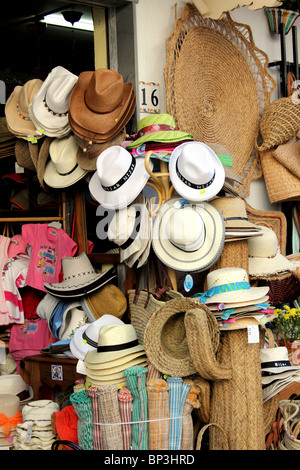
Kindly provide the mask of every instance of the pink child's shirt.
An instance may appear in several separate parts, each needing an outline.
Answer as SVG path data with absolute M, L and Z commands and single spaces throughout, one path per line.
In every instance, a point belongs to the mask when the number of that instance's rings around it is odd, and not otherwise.
M 44 287 L 44 283 L 58 283 L 62 265 L 61 260 L 65 257 L 72 257 L 76 253 L 77 245 L 66 233 L 62 228 L 57 229 L 46 224 L 38 224 L 26 224 L 22 226 L 22 236 L 32 248 L 30 262 L 26 279 L 26 285 L 30 286 L 39 290 L 46 291 Z

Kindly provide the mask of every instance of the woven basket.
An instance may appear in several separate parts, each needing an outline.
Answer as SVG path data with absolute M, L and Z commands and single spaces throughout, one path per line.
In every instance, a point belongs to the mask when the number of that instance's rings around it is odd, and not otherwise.
M 281 450 L 300 450 L 300 400 L 280 400 L 280 406 L 284 420 L 283 424 L 283 428 L 284 432 L 281 445 Z
M 228 12 L 218 21 L 202 17 L 194 5 L 185 3 L 181 15 L 176 21 L 173 32 L 166 41 L 166 53 L 167 61 L 164 73 L 168 113 L 174 117 L 178 129 L 193 134 L 195 140 L 205 142 L 217 142 L 228 149 L 233 159 L 233 170 L 243 183 L 235 187 L 238 194 L 245 197 L 249 196 L 251 180 L 262 176 L 258 153 L 255 148 L 259 127 L 259 120 L 270 100 L 271 95 L 276 86 L 276 82 L 268 72 L 268 59 L 266 54 L 255 46 L 249 26 L 233 22 Z
M 232 368 L 232 379 L 227 380 L 215 381 L 212 384 L 212 390 L 211 411 L 210 418 L 212 422 L 217 423 L 223 428 L 228 437 L 230 450 L 265 450 L 265 431 L 261 377 L 260 354 L 260 343 L 249 343 L 247 329 L 245 329 L 223 332 L 223 346 L 220 352 L 219 361 L 228 367 Z M 210 450 L 220 450 L 219 434 L 212 429 L 210 435 Z
M 273 306 L 278 307 L 283 304 L 290 302 L 296 299 L 300 296 L 300 283 L 299 278 L 292 273 L 285 273 L 283 274 L 274 276 L 270 276 L 267 278 L 258 278 L 250 277 L 251 286 L 257 286 L 255 287 L 265 286 L 269 286 L 269 303 Z

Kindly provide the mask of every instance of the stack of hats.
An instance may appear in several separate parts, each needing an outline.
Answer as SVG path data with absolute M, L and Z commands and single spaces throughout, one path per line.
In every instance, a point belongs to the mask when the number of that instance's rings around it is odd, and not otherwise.
M 260 352 L 262 376 L 263 398 L 264 402 L 270 399 L 279 392 L 291 382 L 300 382 L 300 367 L 292 365 L 289 360 L 287 347 L 283 346 L 261 349 Z
M 124 324 L 124 322 L 118 317 L 112 314 L 104 314 L 96 320 L 89 324 L 84 325 L 79 328 L 75 331 L 73 336 L 70 342 L 70 350 L 73 355 L 80 361 L 84 361 L 85 357 L 88 352 L 96 349 L 98 344 L 99 335 L 102 327 L 105 325 Z
M 28 107 L 29 115 L 39 134 L 51 137 L 63 137 L 69 134 L 71 130 L 68 120 L 70 98 L 74 87 L 77 81 L 78 77 L 61 66 L 57 66 L 52 69 L 39 89 L 35 94 Z
M 177 198 L 169 199 L 162 204 L 153 223 L 152 246 L 157 257 L 167 266 L 177 271 L 188 272 L 201 272 L 206 270 L 215 264 L 221 255 L 223 249 L 225 236 L 225 230 L 224 221 L 220 211 L 211 204 L 205 201 L 200 204 L 194 204 L 190 203 L 185 199 Z
M 184 142 L 193 140 L 193 137 L 190 133 L 182 132 L 176 128 L 175 122 L 172 116 L 166 113 L 160 114 L 151 114 L 142 118 L 137 124 L 137 134 L 131 136 L 132 140 L 127 143 L 126 148 L 132 155 L 137 156 L 145 157 L 146 153 L 150 151 L 153 152 L 151 157 L 156 158 L 161 160 L 168 161 L 172 152 L 176 147 Z
M 0 393 L 0 446 L 12 446 L 13 439 L 16 434 L 17 425 L 23 421 L 22 414 L 20 410 L 20 399 L 16 395 L 5 393 Z
M 248 218 L 244 199 L 237 197 L 220 197 L 210 201 L 222 214 L 225 224 L 225 242 L 238 240 L 242 240 L 263 235 L 262 234 L 262 227 L 250 222 Z
M 42 134 L 37 131 L 35 124 L 32 120 L 29 113 L 29 108 L 35 95 L 40 89 L 43 84 L 43 81 L 39 79 L 33 79 L 28 81 L 22 86 L 19 85 L 15 87 L 8 99 L 5 106 L 5 116 L 8 130 L 18 138 L 34 143 L 38 139 L 42 137 Z
M 150 200 L 140 194 L 129 206 L 116 211 L 109 224 L 107 232 L 108 239 L 119 246 L 120 256 L 120 261 L 131 267 L 137 262 L 137 268 L 139 268 L 147 262 L 151 246 L 152 230 L 152 222 L 150 214 Z
M 39 317 L 47 321 L 51 335 L 59 340 L 67 340 L 71 338 L 77 328 L 79 328 L 88 322 L 88 320 L 81 306 L 79 301 L 64 301 L 47 293 L 40 302 L 37 307 L 37 313 Z
M 59 412 L 59 404 L 51 400 L 37 400 L 29 403 L 22 408 L 23 423 L 17 425 L 17 432 L 13 442 L 15 450 L 51 450 L 51 446 L 57 437 L 53 434 L 51 418 L 53 412 Z
M 147 357 L 143 346 L 139 344 L 135 330 L 132 324 L 114 325 L 103 325 L 100 331 L 96 349 L 87 353 L 84 360 L 87 376 L 87 383 L 93 386 L 112 384 L 113 385 L 126 386 L 126 377 L 122 374 L 128 368 L 134 366 L 147 366 Z
M 116 274 L 114 268 L 110 268 L 100 274 L 95 270 L 86 253 L 82 252 L 79 256 L 69 257 L 64 257 L 62 260 L 62 264 L 63 278 L 62 282 L 54 283 L 44 283 L 44 286 L 47 292 L 53 296 L 62 298 L 63 299 L 76 297 L 82 297 L 98 289 L 116 278 Z
M 81 72 L 78 79 L 71 96 L 69 111 L 69 123 L 74 134 L 87 141 L 93 143 L 104 143 L 109 141 L 115 137 L 122 131 L 133 115 L 136 103 L 136 97 L 131 83 L 124 83 L 123 78 L 120 74 L 112 70 L 100 68 L 94 71 L 89 71 Z
M 143 158 L 137 158 L 131 155 L 126 149 L 121 146 L 112 146 L 100 153 L 96 163 L 97 170 L 90 179 L 89 185 L 89 189 L 92 197 L 102 205 L 105 209 L 121 209 L 131 204 L 144 188 L 150 176 L 145 167 Z M 152 162 L 150 162 L 151 171 L 153 167 Z
M 39 168 L 42 168 L 42 164 L 44 167 L 43 179 L 47 186 L 54 188 L 63 188 L 71 186 L 84 177 L 88 173 L 77 165 L 77 157 L 78 145 L 74 136 L 71 134 L 61 138 L 54 138 L 49 145 L 49 154 L 50 158 L 46 163 L 44 160 L 44 166 L 41 158 L 39 158 Z M 46 153 L 44 157 L 47 157 Z
M 247 317 L 251 317 L 255 323 L 260 323 L 264 315 L 272 315 L 273 311 L 270 308 L 268 292 L 269 286 L 251 287 L 247 272 L 244 268 L 227 267 L 216 269 L 209 272 L 206 279 L 207 283 L 207 289 L 204 293 L 194 295 L 200 302 L 208 306 L 215 316 L 220 325 L 234 328 L 237 324 L 237 320 Z

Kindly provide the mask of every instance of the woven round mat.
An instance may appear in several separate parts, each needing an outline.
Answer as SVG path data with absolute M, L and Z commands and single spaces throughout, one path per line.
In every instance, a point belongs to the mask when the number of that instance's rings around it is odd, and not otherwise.
M 195 6 L 187 3 L 175 24 L 174 31 L 166 41 L 166 58 L 165 77 L 167 110 L 174 118 L 179 130 L 192 133 L 196 141 L 217 142 L 229 150 L 233 160 L 233 170 L 241 179 L 243 184 L 236 186 L 237 193 L 244 197 L 249 195 L 251 180 L 262 176 L 258 152 L 254 149 L 259 129 L 259 120 L 270 100 L 270 96 L 277 84 L 267 72 L 268 59 L 266 54 L 255 47 L 250 28 L 246 25 L 235 23 L 228 13 L 218 21 L 202 17 Z

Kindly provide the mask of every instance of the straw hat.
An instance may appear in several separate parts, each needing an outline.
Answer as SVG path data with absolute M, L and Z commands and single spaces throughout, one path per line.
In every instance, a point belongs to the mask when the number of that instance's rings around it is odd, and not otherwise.
M 108 209 L 121 209 L 129 205 L 138 195 L 142 191 L 150 176 L 145 167 L 143 158 L 135 158 L 124 148 L 120 146 L 112 146 L 102 152 L 97 160 L 97 170 L 93 175 L 89 183 L 89 189 L 92 196 L 96 200 L 104 207 Z M 151 171 L 153 166 L 151 162 Z
M 153 227 L 152 245 L 155 252 L 159 259 L 166 265 L 178 271 L 203 271 L 209 268 L 217 261 L 221 254 L 224 245 L 225 231 L 223 218 L 220 212 L 213 206 L 207 202 L 191 204 L 179 198 L 171 198 L 162 204 L 157 214 Z
M 260 121 L 260 131 L 263 141 L 261 145 L 257 145 L 259 152 L 271 149 L 287 142 L 296 134 L 300 127 L 300 113 L 299 104 L 294 102 L 293 97 L 283 97 L 272 102 L 267 108 Z
M 126 297 L 122 291 L 116 285 L 112 284 L 106 284 L 106 285 L 98 289 L 92 293 L 84 296 L 80 299 L 80 303 L 89 321 L 93 322 L 104 315 L 112 315 L 121 319 L 127 308 L 127 301 Z
M 170 157 L 169 166 L 170 179 L 177 193 L 191 201 L 206 201 L 216 196 L 223 187 L 225 180 L 225 170 L 220 160 L 212 149 L 202 142 L 188 142 L 180 145 L 174 149 Z
M 45 290 L 54 296 L 63 297 L 80 297 L 96 290 L 114 279 L 116 275 L 113 267 L 101 273 L 97 273 L 91 263 L 85 252 L 82 252 L 78 257 L 63 257 L 62 262 L 63 280 L 59 283 L 44 283 Z
M 32 120 L 35 124 L 37 129 L 41 129 L 42 135 L 47 135 L 51 137 L 62 137 L 70 132 L 68 117 L 70 97 L 74 87 L 77 81 L 78 77 L 63 67 L 61 66 L 56 66 L 49 73 L 39 90 L 35 95 L 29 108 L 29 113 Z
M 93 133 L 102 135 L 103 141 L 106 141 L 118 134 L 132 115 L 126 116 L 126 113 L 135 99 L 132 84 L 125 84 L 121 75 L 113 70 L 105 69 L 98 69 L 94 71 L 88 71 L 80 73 L 78 80 L 72 94 L 70 102 L 70 108 L 71 124 L 73 127 L 73 122 L 82 128 L 87 130 Z
M 153 313 L 149 319 L 144 332 L 144 346 L 148 359 L 154 367 L 162 373 L 172 376 L 184 377 L 196 373 L 196 369 L 193 363 L 189 349 L 185 326 L 185 315 L 188 310 L 201 306 L 197 300 L 190 298 L 176 298 L 166 302 Z
M 51 417 L 52 413 L 59 411 L 59 404 L 51 400 L 42 399 L 40 400 L 36 400 L 29 403 L 24 406 L 22 410 L 23 420 L 24 423 L 30 423 L 33 425 L 37 425 L 42 428 L 49 426 L 49 423 L 51 426 Z
M 263 297 L 268 294 L 269 287 L 250 287 L 248 276 L 246 270 L 242 268 L 229 267 L 229 268 L 224 267 L 217 270 L 210 271 L 207 275 L 207 291 L 202 294 L 199 301 L 206 304 L 221 303 L 233 303 L 238 302 L 238 303 L 250 301 L 254 303 Z
M 75 331 L 73 336 L 70 342 L 70 350 L 75 357 L 83 361 L 85 357 L 88 352 L 96 349 L 97 347 L 99 336 L 101 329 L 104 325 L 110 325 L 114 324 L 118 325 L 124 324 L 122 320 L 117 317 L 113 315 L 108 314 L 104 314 L 99 318 L 91 323 L 82 326 Z
M 130 149 L 138 147 L 148 142 L 179 142 L 185 140 L 193 140 L 193 136 L 189 133 L 177 130 L 174 119 L 170 114 L 164 113 L 162 114 L 151 114 L 140 119 L 137 124 L 137 133 L 133 142 L 130 143 L 126 148 Z
M 245 200 L 241 198 L 237 197 L 220 197 L 213 200 L 209 202 L 218 209 L 221 213 L 223 217 L 225 224 L 225 228 L 234 228 L 243 229 L 260 230 L 256 224 L 250 222 L 248 219 L 245 202 Z
M 255 277 L 268 276 L 285 272 L 291 272 L 295 270 L 293 263 L 280 253 L 280 250 L 276 234 L 272 229 L 264 226 L 260 226 L 263 233 L 263 236 L 250 239 L 248 240 L 249 252 L 249 275 Z
M 143 346 L 138 344 L 138 340 L 134 328 L 131 324 L 125 324 L 121 325 L 105 325 L 102 327 L 99 335 L 97 349 L 89 352 L 85 358 L 85 363 L 88 368 L 90 364 L 100 364 L 109 362 L 111 367 L 114 367 L 120 363 L 124 363 L 129 355 L 133 358 L 145 354 Z
M 289 375 L 294 374 L 294 371 L 300 371 L 300 366 L 291 365 L 288 355 L 288 349 L 284 346 L 280 346 L 275 348 L 265 348 L 260 350 L 261 365 L 262 371 L 262 383 L 267 384 L 273 381 L 278 379 L 287 377 Z
M 19 399 L 20 403 L 23 404 L 29 401 L 33 398 L 33 391 L 31 386 L 25 382 L 20 374 L 6 374 L 0 376 L 0 394 L 9 394 L 16 395 Z
M 43 178 L 45 182 L 49 187 L 56 188 L 64 188 L 73 185 L 87 174 L 87 171 L 82 169 L 78 164 L 76 159 L 77 155 L 78 147 L 75 137 L 72 134 L 62 138 L 55 138 L 50 144 L 49 149 L 50 159 L 46 165 Z
M 196 141 L 208 143 L 217 142 L 228 149 L 232 157 L 234 172 L 241 177 L 242 184 L 238 191 L 248 195 L 251 180 L 258 177 L 260 167 L 259 156 L 254 154 L 256 140 L 259 128 L 259 119 L 270 100 L 271 95 L 276 86 L 276 82 L 268 72 L 267 66 L 268 60 L 267 54 L 255 46 L 252 33 L 248 25 L 237 23 L 232 20 L 228 12 L 218 22 L 201 16 L 195 6 L 186 3 L 175 23 L 174 30 L 166 41 L 166 61 L 165 74 L 167 112 L 172 115 L 178 128 L 192 133 Z
M 29 135 L 33 136 L 37 139 L 42 136 L 37 131 L 35 126 L 29 115 L 28 108 L 34 97 L 41 87 L 43 83 L 40 79 L 33 79 L 28 81 L 22 86 L 16 86 L 6 102 L 5 109 L 5 114 L 7 122 L 7 125 L 11 132 L 17 135 L 17 137 L 27 140 Z

